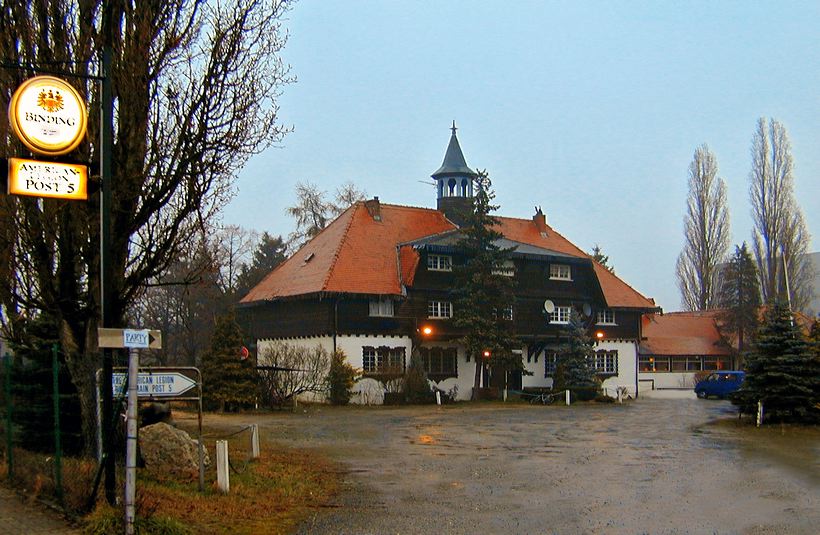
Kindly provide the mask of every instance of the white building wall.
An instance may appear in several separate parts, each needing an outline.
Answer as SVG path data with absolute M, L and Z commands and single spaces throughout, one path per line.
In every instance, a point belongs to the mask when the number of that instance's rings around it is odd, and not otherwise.
M 640 372 L 639 375 L 641 390 L 645 390 L 694 389 L 694 372 Z
M 471 399 L 475 378 L 476 364 L 474 358 L 467 362 L 466 352 L 464 348 L 455 344 L 439 343 L 425 343 L 422 347 L 428 347 L 457 348 L 457 368 L 458 376 L 453 378 L 448 378 L 437 383 L 433 382 L 437 388 L 446 392 L 451 392 L 455 388 L 455 399 L 460 400 L 467 400 Z
M 618 375 L 606 378 L 602 385 L 606 394 L 615 397 L 618 388 L 623 387 L 631 397 L 636 397 L 637 343 L 629 340 L 603 340 L 595 342 L 595 350 L 616 350 L 618 354 Z M 522 379 L 522 387 L 552 387 L 553 381 L 552 377 L 545 377 L 545 355 L 543 351 L 539 354 L 536 362 L 534 358 L 527 362 L 527 350 L 525 349 L 523 355 L 525 369 L 533 373 L 530 375 L 525 375 Z M 549 348 L 546 352 L 552 352 Z
M 618 351 L 618 375 L 609 377 L 603 382 L 602 387 L 604 393 L 612 397 L 616 397 L 618 388 L 624 388 L 629 396 L 634 398 L 640 392 L 636 391 L 637 367 L 637 342 L 628 340 L 606 340 L 596 341 L 595 350 L 614 350 Z
M 648 379 L 655 379 L 655 388 L 679 388 L 684 379 L 677 376 L 688 375 L 691 384 L 691 374 L 651 374 L 641 373 L 640 377 L 636 377 L 637 344 L 633 341 L 623 340 L 603 340 L 596 343 L 596 349 L 618 350 L 618 375 L 606 379 L 602 386 L 608 394 L 615 397 L 617 388 L 624 387 L 630 396 L 636 396 L 636 378 L 640 378 L 639 386 L 640 390 L 652 390 L 652 384 Z M 412 342 L 410 338 L 405 336 L 383 336 L 357 335 L 355 336 L 337 336 L 336 347 L 344 352 L 350 365 L 357 369 L 363 369 L 362 348 L 366 346 L 405 347 L 406 365 L 410 365 Z M 457 400 L 469 400 L 472 395 L 476 364 L 473 358 L 468 362 L 464 348 L 454 344 L 440 343 L 426 343 L 423 347 L 456 347 L 458 352 L 458 376 L 434 383 L 437 388 L 446 392 L 455 391 Z M 260 340 L 257 342 L 258 354 L 262 358 L 265 349 L 278 342 L 288 343 L 302 347 L 311 348 L 321 346 L 331 353 L 333 349 L 333 336 L 328 336 L 316 337 Z M 527 347 L 523 351 L 524 366 L 533 375 L 523 375 L 522 380 L 522 387 L 552 387 L 552 378 L 544 378 L 545 367 L 543 351 L 536 361 L 527 362 Z M 364 399 L 358 394 L 351 397 L 351 403 L 373 403 L 374 396 L 370 395 Z M 300 401 L 322 401 L 314 396 L 301 396 Z M 372 390 L 372 379 L 369 385 L 365 385 Z M 354 391 L 364 389 L 354 386 Z

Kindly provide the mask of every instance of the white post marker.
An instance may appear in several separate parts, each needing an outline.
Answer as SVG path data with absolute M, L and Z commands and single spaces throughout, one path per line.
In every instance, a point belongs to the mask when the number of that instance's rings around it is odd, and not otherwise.
M 436 397 L 437 405 L 441 405 L 441 395 L 440 391 L 437 390 L 436 393 Z
M 126 457 L 125 492 L 125 535 L 134 535 L 136 480 L 137 427 L 137 393 L 139 358 L 137 349 L 131 348 L 129 352 L 127 411 L 127 434 Z
M 258 424 L 251 424 L 251 459 L 258 459 L 260 455 L 259 435 Z
M 762 401 L 758 401 L 758 406 L 756 422 L 756 426 L 759 427 L 762 425 L 763 421 L 763 403 Z
M 230 488 L 229 475 L 228 442 L 225 440 L 220 440 L 216 442 L 217 481 L 218 490 L 225 494 L 229 493 Z
M 565 390 L 565 402 L 568 407 L 571 403 L 570 390 L 566 389 L 568 390 Z

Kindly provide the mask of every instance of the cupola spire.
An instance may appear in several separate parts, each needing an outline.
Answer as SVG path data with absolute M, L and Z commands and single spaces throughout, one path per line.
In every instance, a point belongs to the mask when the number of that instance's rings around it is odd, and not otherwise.
M 450 140 L 441 166 L 431 176 L 436 181 L 437 195 L 437 209 L 443 212 L 452 221 L 458 223 L 461 218 L 458 213 L 470 208 L 470 201 L 473 196 L 473 181 L 478 174 L 467 165 L 456 134 L 458 129 L 455 120 L 453 120 Z

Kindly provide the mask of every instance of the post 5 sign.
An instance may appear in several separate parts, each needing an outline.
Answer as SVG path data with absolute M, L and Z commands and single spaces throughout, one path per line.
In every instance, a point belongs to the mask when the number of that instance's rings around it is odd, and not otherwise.
M 19 195 L 68 199 L 73 200 L 85 200 L 89 197 L 87 191 L 88 175 L 87 166 L 75 164 L 66 164 L 17 158 L 8 158 L 8 193 Z

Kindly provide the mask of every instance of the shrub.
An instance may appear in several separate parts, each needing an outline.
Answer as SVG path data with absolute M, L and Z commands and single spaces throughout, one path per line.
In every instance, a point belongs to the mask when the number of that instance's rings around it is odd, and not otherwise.
M 330 370 L 327 379 L 330 403 L 336 405 L 346 405 L 349 401 L 351 396 L 350 391 L 354 383 L 354 379 L 357 373 L 355 369 L 348 363 L 344 351 L 338 350 L 331 356 Z
M 321 345 L 311 349 L 305 347 L 282 343 L 277 343 L 259 352 L 258 359 L 259 366 L 270 366 L 278 369 L 259 369 L 258 374 L 260 397 L 263 403 L 271 407 L 283 405 L 304 393 L 320 393 L 324 391 L 330 359 L 328 352 Z
M 419 355 L 414 355 L 411 359 L 411 364 L 404 376 L 404 392 L 407 402 L 415 404 L 429 403 L 434 400 L 434 395 L 431 390 L 428 382 L 427 375 L 423 368 L 421 360 Z

